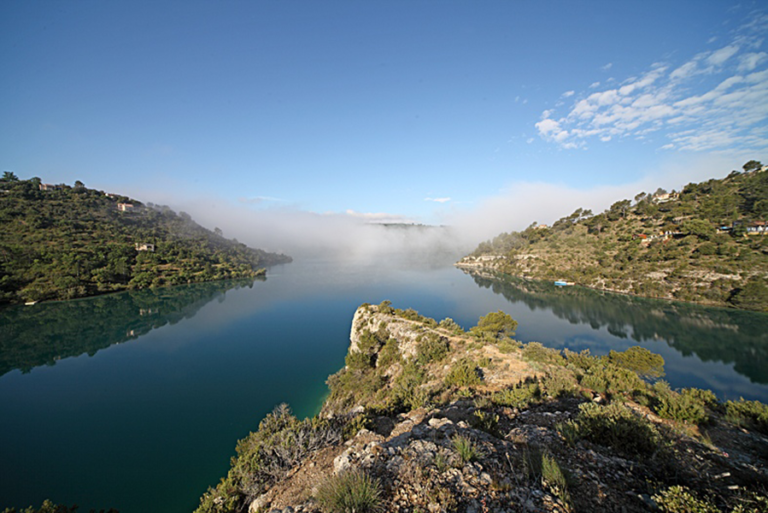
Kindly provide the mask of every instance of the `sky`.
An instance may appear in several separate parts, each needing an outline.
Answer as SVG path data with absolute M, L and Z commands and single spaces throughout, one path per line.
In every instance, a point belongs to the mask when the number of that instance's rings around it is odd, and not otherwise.
M 185 210 L 203 224 L 267 249 L 289 247 L 288 236 L 309 238 L 344 232 L 352 222 L 407 222 L 455 226 L 477 242 L 498 233 L 554 221 L 580 207 L 601 211 L 614 201 L 662 187 L 671 189 L 727 174 L 751 159 L 768 160 L 768 7 L 757 1 L 515 1 L 221 1 L 10 1 L 0 2 L 0 169 L 24 178 L 39 177 L 46 183 L 84 182 L 87 186 Z

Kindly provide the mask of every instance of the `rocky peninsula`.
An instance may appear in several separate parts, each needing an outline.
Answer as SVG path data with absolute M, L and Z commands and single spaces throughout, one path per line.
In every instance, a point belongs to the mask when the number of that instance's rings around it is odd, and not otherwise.
M 229 475 L 202 497 L 198 512 L 290 512 L 395 511 L 409 512 L 730 511 L 765 511 L 768 506 L 768 407 L 750 400 L 719 402 L 710 391 L 691 389 L 672 391 L 663 380 L 663 358 L 638 347 L 601 356 L 548 349 L 537 343 L 519 344 L 512 337 L 517 323 L 502 312 L 490 313 L 467 333 L 449 318 L 438 322 L 410 310 L 399 310 L 387 303 L 361 306 L 354 314 L 345 368 L 329 378 L 330 393 L 318 417 L 297 420 L 286 405 L 279 406 L 261 422 L 258 430 L 239 442 Z

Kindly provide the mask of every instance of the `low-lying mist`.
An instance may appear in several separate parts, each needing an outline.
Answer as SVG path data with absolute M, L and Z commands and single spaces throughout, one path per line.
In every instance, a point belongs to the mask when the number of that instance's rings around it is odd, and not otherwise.
M 458 206 L 442 205 L 436 215 L 440 226 L 381 224 L 370 222 L 372 218 L 382 219 L 385 215 L 368 216 L 351 213 L 318 214 L 293 207 L 256 208 L 245 203 L 233 204 L 220 198 L 195 198 L 164 197 L 157 191 L 130 191 L 138 198 L 170 204 L 175 210 L 188 212 L 200 224 L 210 229 L 220 228 L 226 238 L 234 238 L 252 247 L 286 254 L 296 259 L 332 259 L 342 262 L 375 262 L 378 266 L 387 264 L 434 267 L 452 263 L 474 250 L 479 243 L 505 232 L 520 231 L 532 223 L 549 224 L 579 208 L 589 209 L 598 214 L 615 202 L 624 199 L 632 199 L 638 192 L 653 192 L 659 187 L 680 190 L 685 184 L 727 175 L 736 158 L 689 158 L 676 162 L 670 161 L 629 183 L 579 188 L 567 185 L 542 182 L 518 182 L 509 184 L 499 192 L 476 203 Z M 393 213 L 389 219 L 403 219 Z

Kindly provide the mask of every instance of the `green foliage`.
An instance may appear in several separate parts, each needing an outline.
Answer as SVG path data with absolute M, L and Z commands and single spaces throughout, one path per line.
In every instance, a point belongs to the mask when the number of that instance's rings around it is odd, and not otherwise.
M 554 349 L 544 347 L 540 342 L 530 342 L 524 346 L 522 354 L 523 358 L 527 361 L 558 365 L 565 365 L 565 359 L 560 354 L 560 352 Z
M 416 359 L 420 364 L 424 365 L 434 361 L 436 362 L 444 359 L 447 355 L 449 351 L 449 345 L 447 340 L 433 333 L 431 333 L 421 338 L 418 342 Z
M 482 379 L 480 370 L 475 362 L 468 358 L 463 358 L 453 365 L 445 379 L 446 385 L 463 387 L 474 386 L 481 384 Z
M 733 424 L 750 429 L 753 429 L 761 433 L 768 435 L 768 405 L 755 401 L 747 401 L 742 398 L 738 401 L 727 401 L 725 406 L 726 408 L 726 419 Z
M 531 382 L 529 383 L 520 383 L 511 388 L 502 390 L 493 394 L 491 398 L 492 403 L 501 406 L 508 406 L 513 408 L 522 409 L 526 408 L 531 404 L 539 401 L 541 395 L 541 391 L 537 382 Z
M 578 426 L 577 430 L 581 437 L 595 443 L 609 447 L 620 453 L 631 457 L 640 456 L 649 456 L 658 450 L 661 438 L 655 427 L 648 421 L 640 417 L 624 406 L 618 403 L 612 403 L 607 406 L 602 406 L 589 402 L 579 406 L 580 411 L 576 420 Z
M 387 368 L 393 364 L 402 360 L 402 356 L 399 349 L 399 345 L 396 339 L 390 337 L 380 351 L 377 361 L 377 366 L 381 368 Z
M 493 436 L 500 437 L 500 434 L 498 426 L 499 419 L 499 415 L 483 410 L 476 410 L 470 420 L 472 426 L 477 429 L 487 432 Z
M 714 505 L 708 501 L 697 498 L 688 488 L 677 485 L 664 490 L 653 496 L 653 499 L 664 513 L 718 513 L 719 509 Z
M 359 470 L 354 469 L 341 474 L 329 477 L 319 485 L 315 497 L 323 513 L 374 513 L 382 510 L 381 486 L 378 480 Z
M 556 398 L 572 394 L 576 388 L 577 380 L 572 372 L 561 367 L 555 367 L 548 369 L 547 374 L 542 383 L 543 388 L 548 396 L 552 398 Z
M 748 233 L 747 229 L 755 222 L 768 219 L 768 172 L 733 174 L 726 179 L 687 185 L 683 192 L 660 202 L 647 194 L 637 195 L 634 210 L 629 199 L 618 201 L 603 213 L 589 216 L 581 209 L 555 223 L 550 231 L 528 227 L 525 231 L 502 234 L 491 241 L 482 243 L 474 253 L 505 257 L 481 262 L 483 266 L 502 273 L 542 280 L 565 279 L 585 286 L 651 297 L 659 297 L 768 312 L 768 288 L 765 284 L 768 273 L 768 236 Z M 719 270 L 730 269 L 741 278 L 723 278 Z
M 202 498 L 196 513 L 214 513 L 239 510 L 251 500 L 261 494 L 271 484 L 284 477 L 286 472 L 310 453 L 328 446 L 340 443 L 343 437 L 344 423 L 338 419 L 323 419 L 316 417 L 301 421 L 294 417 L 287 405 L 283 404 L 277 407 L 261 421 L 258 431 L 237 442 L 236 455 L 232 460 L 230 472 L 215 489 L 210 489 Z
M 389 401 L 392 406 L 396 409 L 404 409 L 409 411 L 426 405 L 429 395 L 427 391 L 421 387 L 425 379 L 425 375 L 423 367 L 416 360 L 410 360 L 404 366 L 401 373 L 396 377 L 393 387 L 393 391 Z
M 728 301 L 733 305 L 739 308 L 760 311 L 768 311 L 768 286 L 764 277 L 753 277 L 742 287 L 735 289 L 733 295 Z
M 638 346 L 633 346 L 622 352 L 610 351 L 608 357 L 609 362 L 620 367 L 633 371 L 641 377 L 650 378 L 659 378 L 664 376 L 664 360 L 662 356 L 654 353 L 645 348 Z
M 221 237 L 195 223 L 189 216 L 178 215 L 168 208 L 145 205 L 125 197 L 109 196 L 78 183 L 74 188 L 62 185 L 60 189 L 45 191 L 39 189 L 36 180 L 18 180 L 5 183 L 3 189 L 9 191 L 0 195 L 0 253 L 3 257 L 3 266 L 0 272 L 0 303 L 26 302 L 75 298 L 131 288 L 145 288 L 226 279 L 258 276 L 265 265 L 289 261 L 289 257 L 267 253 Z M 124 212 L 118 210 L 118 203 L 131 203 L 134 209 Z
M 705 408 L 705 402 L 708 398 L 703 394 L 690 390 L 685 389 L 679 393 L 671 390 L 668 384 L 662 380 L 654 384 L 653 388 L 655 404 L 654 409 L 659 416 L 677 421 L 699 425 L 708 421 L 709 417 Z
M 580 383 L 582 387 L 598 392 L 604 393 L 608 392 L 613 393 L 630 393 L 646 389 L 646 384 L 639 378 L 635 372 L 614 365 L 601 362 L 594 365 L 582 376 Z
M 494 341 L 500 341 L 508 338 L 514 336 L 518 323 L 510 316 L 502 311 L 491 312 L 486 315 L 481 317 L 477 325 L 470 329 L 470 334 L 482 339 L 486 339 Z
M 451 332 L 458 335 L 463 334 L 464 330 L 454 320 L 450 318 L 446 318 L 439 322 L 438 326 Z
M 378 311 L 383 314 L 387 315 L 391 315 L 394 314 L 394 308 L 391 307 L 392 302 L 388 300 L 383 300 L 378 306 Z
M 453 449 L 458 455 L 462 464 L 465 465 L 470 462 L 475 461 L 483 457 L 483 454 L 480 448 L 468 437 L 461 435 L 455 435 L 451 440 Z
M 542 453 L 541 470 L 541 476 L 542 484 L 546 487 L 565 504 L 570 506 L 571 502 L 566 476 L 554 456 L 546 452 Z

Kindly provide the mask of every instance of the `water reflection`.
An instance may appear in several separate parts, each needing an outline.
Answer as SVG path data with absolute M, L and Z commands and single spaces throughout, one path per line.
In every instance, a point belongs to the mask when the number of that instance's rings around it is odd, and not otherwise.
M 580 287 L 559 288 L 548 282 L 531 281 L 502 275 L 467 271 L 479 286 L 490 289 L 513 303 L 521 302 L 532 310 L 540 309 L 549 311 L 572 324 L 586 324 L 596 330 L 604 328 L 613 336 L 640 342 L 662 340 L 685 356 L 696 355 L 701 361 L 733 364 L 735 371 L 746 377 L 753 383 L 768 384 L 768 315 L 759 313 L 716 308 L 708 308 L 686 303 L 662 301 L 602 292 Z
M 0 343 L 0 376 L 18 368 L 25 373 L 38 366 L 55 364 L 58 360 L 83 354 L 95 355 L 97 351 L 113 345 L 136 339 L 160 327 L 194 317 L 202 307 L 215 299 L 223 300 L 227 290 L 253 286 L 254 279 L 243 280 L 221 281 L 159 289 L 125 292 L 74 301 L 45 303 L 29 307 L 20 306 L 0 310 L 0 323 L 3 333 Z

